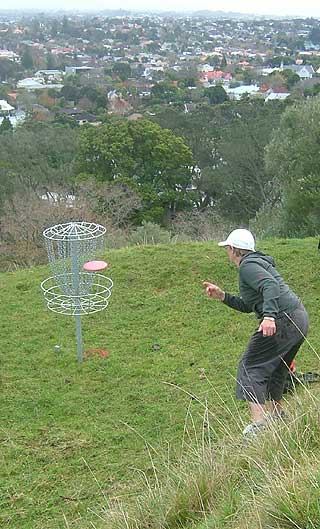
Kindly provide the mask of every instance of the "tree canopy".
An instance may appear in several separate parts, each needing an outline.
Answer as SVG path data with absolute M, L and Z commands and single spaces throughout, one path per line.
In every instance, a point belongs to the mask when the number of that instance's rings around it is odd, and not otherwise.
M 283 228 L 288 236 L 301 236 L 319 234 L 320 228 L 320 98 L 314 98 L 287 108 L 281 119 L 279 129 L 274 133 L 271 141 L 266 150 L 266 166 L 269 173 L 273 178 L 273 188 L 276 192 L 276 197 L 282 208 L 282 218 Z
M 173 215 L 177 209 L 186 207 L 192 203 L 188 188 L 192 181 L 192 171 L 193 163 L 191 150 L 182 139 L 169 130 L 147 120 L 132 121 L 118 120 L 97 128 L 87 127 L 81 132 L 79 162 L 79 170 L 82 174 L 93 176 L 103 181 L 125 181 L 138 191 L 143 201 L 143 219 L 163 221 Z
M 37 192 L 48 189 L 52 191 L 55 187 L 70 183 L 73 177 L 73 172 L 77 134 L 75 130 L 67 126 L 57 125 L 51 126 L 41 123 L 20 126 L 12 133 L 5 133 L 1 134 L 0 151 L 0 205 L 15 192 L 22 190 Z
M 266 105 L 263 100 L 256 100 L 229 102 L 218 105 L 206 105 L 198 106 L 197 112 L 183 113 L 173 110 L 167 110 L 155 118 L 162 125 L 166 124 L 178 134 L 183 135 L 186 141 L 192 150 L 195 162 L 197 177 L 194 182 L 197 188 L 196 205 L 202 210 L 209 206 L 213 207 L 229 221 L 241 223 L 248 223 L 269 196 L 270 176 L 265 172 L 264 157 L 264 150 L 270 139 L 271 132 L 278 127 L 281 114 L 285 108 L 286 102 L 276 102 Z
M 229 96 L 227 94 L 225 90 L 222 85 L 216 85 L 218 86 L 214 86 L 207 88 L 205 88 L 204 93 L 205 96 L 208 97 L 210 103 L 213 104 L 219 104 L 224 103 L 224 102 L 229 100 Z

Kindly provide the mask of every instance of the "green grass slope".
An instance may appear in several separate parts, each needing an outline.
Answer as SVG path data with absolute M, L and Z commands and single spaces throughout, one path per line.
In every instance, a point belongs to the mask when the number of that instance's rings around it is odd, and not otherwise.
M 256 322 L 253 315 L 242 315 L 204 296 L 201 283 L 204 278 L 216 282 L 228 291 L 237 291 L 237 271 L 227 260 L 225 252 L 213 243 L 190 243 L 177 245 L 133 248 L 114 251 L 105 256 L 110 264 L 109 274 L 115 283 L 109 307 L 106 311 L 82 318 L 84 348 L 101 348 L 109 350 L 109 357 L 77 363 L 74 322 L 70 317 L 56 315 L 46 310 L 39 286 L 41 281 L 50 274 L 47 267 L 1 274 L 1 335 L 0 507 L 0 526 L 14 529 L 85 529 L 91 527 L 108 529 L 111 518 L 106 510 L 110 500 L 133 504 L 133 495 L 144 488 L 144 482 L 158 485 L 154 467 L 166 468 L 166 461 L 176 462 L 187 450 L 203 446 L 206 428 L 210 428 L 210 443 L 225 443 L 230 439 L 240 439 L 241 428 L 248 419 L 246 408 L 233 397 L 237 361 Z M 279 271 L 302 298 L 311 316 L 310 342 L 317 349 L 320 332 L 317 325 L 320 292 L 319 263 L 320 257 L 315 239 L 265 242 L 259 247 L 276 258 Z M 299 355 L 299 370 L 319 370 L 319 362 L 314 351 L 306 343 Z M 227 518 L 233 499 L 229 499 L 219 514 Z M 204 527 L 220 527 L 218 521 L 211 518 Z M 156 527 L 174 527 L 176 522 L 164 522 Z M 54 348 L 57 343 L 62 347 L 58 354 Z M 123 528 L 130 526 L 123 520 Z

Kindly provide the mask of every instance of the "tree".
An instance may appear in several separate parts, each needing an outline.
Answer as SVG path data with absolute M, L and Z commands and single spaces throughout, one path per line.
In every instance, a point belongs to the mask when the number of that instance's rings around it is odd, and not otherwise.
M 221 69 L 225 69 L 227 65 L 227 63 L 225 55 L 224 54 L 221 60 L 221 66 L 220 64 Z
M 199 211 L 211 208 L 230 222 L 247 224 L 269 195 L 270 177 L 266 173 L 264 165 L 264 148 L 268 144 L 272 130 L 278 127 L 281 114 L 287 103 L 276 101 L 266 105 L 263 100 L 257 99 L 248 101 L 228 102 L 218 105 L 198 104 L 195 111 L 186 113 L 170 108 L 163 109 L 153 118 L 156 122 L 173 130 L 177 135 L 181 135 L 192 150 L 194 160 L 193 201 Z
M 271 68 L 276 68 L 281 66 L 281 64 L 286 65 L 292 64 L 293 61 L 292 58 L 286 56 L 280 55 L 282 56 L 275 56 L 268 60 L 268 63 Z
M 210 104 L 219 104 L 224 103 L 224 102 L 229 100 L 229 98 L 225 90 L 222 85 L 219 85 L 208 88 L 205 89 L 204 94 L 209 100 Z
M 286 86 L 288 90 L 292 89 L 295 84 L 300 81 L 300 76 L 290 69 L 285 69 L 282 71 L 282 75 L 285 80 Z
M 310 32 L 309 37 L 310 41 L 314 44 L 316 45 L 320 44 L 320 27 L 314 27 Z
M 320 152 L 319 148 L 320 134 L 320 98 L 314 98 L 287 108 L 281 119 L 279 129 L 275 131 L 266 151 L 266 167 L 273 181 L 274 199 L 281 205 L 283 214 L 282 219 L 287 236 L 301 236 L 318 234 L 320 230 Z
M 17 63 L 14 62 L 6 59 L 1 59 L 0 62 L 0 81 L 4 81 L 5 82 L 11 79 L 15 79 L 17 75 L 18 71 L 18 67 Z
M 278 125 L 281 113 L 285 108 L 283 103 L 276 102 L 271 107 L 258 100 L 254 102 L 246 101 L 237 103 L 237 112 L 231 122 L 220 131 L 220 137 L 216 143 L 217 161 L 212 177 L 211 184 L 214 188 L 216 195 L 216 201 L 220 213 L 233 222 L 248 224 L 250 220 L 269 198 L 270 190 L 270 177 L 264 167 L 264 151 L 272 132 Z
M 115 75 L 116 75 L 123 81 L 127 80 L 131 75 L 131 67 L 129 63 L 121 62 L 116 62 L 113 67 L 112 70 Z
M 137 212 L 141 207 L 141 200 L 138 193 L 134 191 L 131 187 L 125 184 L 118 185 L 113 182 L 100 182 L 93 178 L 89 179 L 81 180 L 75 189 L 76 196 L 81 197 L 85 200 L 88 205 L 90 210 L 95 212 L 100 215 L 106 220 L 106 224 L 113 228 L 125 228 L 130 225 L 133 214 Z
M 136 218 L 140 221 L 141 219 L 165 222 L 178 210 L 192 205 L 187 189 L 191 182 L 193 162 L 191 151 L 185 144 L 181 138 L 176 136 L 169 130 L 163 129 L 158 125 L 146 120 L 131 122 L 119 120 L 104 125 L 98 128 L 85 128 L 81 134 L 80 143 L 79 164 L 78 168 L 81 173 L 92 176 L 102 181 L 128 182 L 139 194 L 143 202 L 143 213 Z
M 71 185 L 74 173 L 74 162 L 76 146 L 77 130 L 67 126 L 57 125 L 52 126 L 42 123 L 25 124 L 15 130 L 14 134 L 2 134 L 0 145 L 0 205 L 14 193 L 20 191 L 43 192 L 47 189 L 51 190 L 58 186 Z
M 286 84 L 286 80 L 285 78 L 280 71 L 273 71 L 267 78 L 268 82 L 273 90 L 275 91 L 280 90 L 284 88 Z
M 50 50 L 46 55 L 47 69 L 54 69 L 55 65 L 55 60 L 53 55 Z
M 216 184 L 216 173 L 215 169 L 218 163 L 217 142 L 221 135 L 221 132 L 227 124 L 233 122 L 235 110 L 232 105 L 228 103 L 220 105 L 211 105 L 202 102 L 198 104 L 195 112 L 186 113 L 172 107 L 163 108 L 153 119 L 162 126 L 170 128 L 176 135 L 181 135 L 192 150 L 194 161 L 194 175 L 192 183 L 194 188 L 193 195 L 194 204 L 200 211 L 211 205 L 216 203 L 218 192 L 218 188 Z
M 0 99 L 7 99 L 8 95 L 12 89 L 9 84 L 3 84 L 1 85 L 0 86 Z M 1 64 L 3 61 L 0 61 L 0 65 Z
M 80 89 L 76 86 L 69 84 L 65 84 L 62 88 L 60 92 L 60 96 L 64 98 L 67 101 L 72 101 L 77 102 L 80 96 Z
M 166 81 L 162 82 L 160 82 L 155 84 L 151 89 L 151 94 L 153 99 L 157 99 L 161 101 L 162 102 L 169 102 L 176 101 L 178 98 L 179 89 L 174 85 L 170 82 Z
M 102 108 L 106 108 L 107 106 L 108 100 L 106 95 L 93 86 L 91 85 L 87 85 L 89 86 L 83 86 L 80 90 L 80 94 L 79 94 L 81 98 L 85 97 L 89 99 L 94 105 L 97 108 L 101 107 Z
M 59 23 L 57 19 L 53 19 L 51 25 L 50 33 L 53 38 L 57 36 L 59 28 Z
M 209 57 L 207 57 L 206 62 L 212 66 L 212 67 L 217 68 L 219 67 L 221 63 L 221 59 L 220 55 L 213 55 Z
M 10 117 L 4 117 L 1 124 L 0 125 L 0 135 L 7 132 L 11 132 L 13 131 L 13 127 L 9 118 Z
M 305 97 L 310 97 L 315 96 L 320 94 L 320 83 L 316 83 L 311 86 L 305 88 L 303 93 Z
M 256 81 L 257 77 L 256 72 L 252 69 L 244 69 L 242 72 L 242 80 L 245 85 L 249 85 Z
M 61 30 L 63 34 L 68 35 L 68 34 L 70 31 L 70 23 L 69 19 L 65 14 L 63 17 Z
M 21 63 L 24 68 L 28 70 L 33 68 L 34 64 L 33 57 L 29 46 L 26 46 L 23 52 L 21 59 Z

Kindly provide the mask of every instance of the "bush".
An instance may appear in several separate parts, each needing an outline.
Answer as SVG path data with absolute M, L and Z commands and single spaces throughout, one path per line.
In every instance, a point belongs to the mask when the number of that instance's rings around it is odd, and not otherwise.
M 257 238 L 261 239 L 269 237 L 286 237 L 287 233 L 286 221 L 284 212 L 281 203 L 274 205 L 264 205 L 257 213 L 254 219 L 250 220 L 250 228 L 255 234 Z
M 196 210 L 188 212 L 183 212 L 178 214 L 172 224 L 173 233 L 177 236 L 179 240 L 207 241 L 208 240 L 220 240 L 226 236 L 234 227 L 231 223 L 223 219 L 216 213 L 212 210 L 208 209 L 204 211 L 200 211 Z
M 140 202 L 135 193 L 124 186 L 117 186 L 109 184 L 99 184 L 92 181 L 81 183 L 74 195 L 63 189 L 58 189 L 54 192 L 48 192 L 43 194 L 39 191 L 23 190 L 13 195 L 11 199 L 4 202 L 3 213 L 0 219 L 0 269 L 7 269 L 11 270 L 21 266 L 29 266 L 47 263 L 47 255 L 42 235 L 44 229 L 55 224 L 76 221 L 94 222 L 104 225 L 107 229 L 106 241 L 109 248 L 117 248 L 128 245 L 128 233 L 131 213 L 139 207 Z
M 44 199 L 32 191 L 17 193 L 4 204 L 4 212 L 0 220 L 0 269 L 14 269 L 20 266 L 29 266 L 47 263 L 47 254 L 42 234 L 44 229 L 55 224 L 85 219 L 90 222 L 99 222 L 98 216 L 88 206 L 86 202 L 79 199 L 71 207 L 66 198 L 68 194 L 63 191 L 49 195 Z
M 172 238 L 171 233 L 158 225 L 151 222 L 144 221 L 141 226 L 137 228 L 133 231 L 129 237 L 130 244 L 136 245 L 159 244 L 166 244 L 172 242 Z

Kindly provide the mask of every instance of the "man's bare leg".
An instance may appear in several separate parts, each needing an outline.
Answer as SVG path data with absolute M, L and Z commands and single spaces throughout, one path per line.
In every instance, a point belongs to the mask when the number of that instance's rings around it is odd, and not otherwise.
M 245 438 L 257 435 L 258 431 L 265 428 L 266 423 L 266 419 L 265 406 L 261 404 L 252 402 L 248 402 L 249 408 L 251 413 L 252 423 L 247 426 L 243 431 L 243 435 Z
M 265 406 L 266 411 L 267 411 L 272 414 L 272 415 L 282 417 L 280 416 L 284 413 L 283 402 L 282 400 L 278 401 L 277 401 L 271 400 L 273 401 L 268 401 Z
M 261 421 L 265 421 L 266 415 L 265 405 L 259 404 L 260 403 L 248 402 L 249 406 L 253 423 L 256 423 Z

